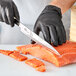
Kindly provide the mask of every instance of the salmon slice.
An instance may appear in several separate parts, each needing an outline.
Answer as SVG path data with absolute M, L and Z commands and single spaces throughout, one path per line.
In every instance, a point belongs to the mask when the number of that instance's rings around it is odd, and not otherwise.
M 37 70 L 38 71 L 42 72 L 46 71 L 45 64 L 41 61 L 34 58 L 33 59 L 29 59 L 25 61 L 25 63 L 31 66 Z
M 46 70 L 45 66 L 42 65 L 42 66 L 36 68 L 36 70 L 41 72 L 45 72 Z
M 30 65 L 35 68 L 40 66 L 45 65 L 43 62 L 34 58 L 33 59 L 29 59 L 25 61 L 25 63 Z
M 27 59 L 27 57 L 20 54 L 20 52 L 16 51 L 13 52 L 13 53 L 9 55 L 11 57 L 19 61 L 23 61 Z
M 0 54 L 1 53 L 8 56 L 9 55 L 12 53 L 13 53 L 13 51 L 7 50 L 0 50 Z
M 20 46 L 16 48 L 24 54 L 29 54 L 42 59 L 49 62 L 54 64 L 58 67 L 73 63 L 76 63 L 76 42 L 72 42 L 68 41 L 62 45 L 61 45 L 57 47 L 53 47 L 62 55 L 60 56 L 56 55 L 51 49 L 47 49 L 49 48 L 36 44 L 33 44 L 21 46 Z

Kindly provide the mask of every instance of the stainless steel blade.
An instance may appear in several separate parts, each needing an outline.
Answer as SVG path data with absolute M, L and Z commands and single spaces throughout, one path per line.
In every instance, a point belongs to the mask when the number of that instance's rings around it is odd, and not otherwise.
M 19 27 L 20 27 L 22 32 L 34 41 L 39 44 L 49 48 L 53 50 L 51 51 L 53 51 L 58 55 L 60 55 L 58 51 L 47 42 L 41 38 L 36 34 L 30 30 L 25 26 L 21 23 L 20 22 Z

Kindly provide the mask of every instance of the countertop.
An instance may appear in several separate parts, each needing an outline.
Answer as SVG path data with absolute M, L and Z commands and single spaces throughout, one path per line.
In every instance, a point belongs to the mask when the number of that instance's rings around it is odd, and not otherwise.
M 62 67 L 57 67 L 50 63 L 42 60 L 45 64 L 46 66 L 46 70 L 47 68 L 46 72 L 39 72 L 35 70 L 35 69 L 31 67 L 24 63 L 26 62 L 22 61 L 24 62 L 20 62 L 16 60 L 15 60 L 12 58 L 8 56 L 1 54 L 0 55 L 0 76 L 76 76 L 76 64 L 73 64 Z M 0 45 L 0 49 L 7 50 L 14 50 L 17 48 L 15 47 L 20 45 L 1 45 Z M 27 55 L 25 55 L 29 58 L 33 58 L 33 56 Z

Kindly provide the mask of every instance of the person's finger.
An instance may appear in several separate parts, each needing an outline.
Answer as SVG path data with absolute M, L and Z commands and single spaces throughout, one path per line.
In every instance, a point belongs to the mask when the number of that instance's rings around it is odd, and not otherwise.
M 1 16 L 3 20 L 3 22 L 6 22 L 5 15 L 4 7 L 3 9 L 1 6 Z
M 8 19 L 6 14 L 7 12 L 7 8 L 4 8 L 4 13 L 5 21 L 8 25 L 9 24 Z
M 33 31 L 34 31 L 38 36 L 41 30 L 41 27 L 39 22 L 37 22 L 34 27 Z
M 66 32 L 64 26 L 62 26 L 61 29 L 63 36 L 63 43 L 67 42 L 66 41 Z
M 13 28 L 14 24 L 14 15 L 12 7 L 13 6 L 9 4 L 6 11 L 8 11 L 6 13 L 8 20 L 9 23 Z
M 50 32 L 47 26 L 42 24 L 41 22 L 40 24 L 42 33 L 45 40 L 46 41 L 50 44 L 51 44 L 51 41 Z
M 13 3 L 12 1 L 13 5 L 14 16 L 19 22 L 20 20 L 20 18 L 18 10 L 14 2 Z M 14 23 L 17 23 L 16 19 L 15 21 L 14 19 Z
M 49 28 L 50 32 L 51 40 L 54 46 L 58 46 L 58 38 L 55 27 L 52 25 L 50 25 Z
M 63 42 L 63 37 L 61 29 L 59 26 L 56 26 L 56 30 L 58 38 L 58 43 L 60 46 Z
M 0 4 L 0 21 L 4 22 L 2 16 L 2 8 Z
M 37 34 L 38 36 L 41 30 L 40 24 L 38 23 L 36 23 L 34 27 L 33 32 Z M 31 40 L 31 42 L 32 44 L 37 43 L 35 41 Z

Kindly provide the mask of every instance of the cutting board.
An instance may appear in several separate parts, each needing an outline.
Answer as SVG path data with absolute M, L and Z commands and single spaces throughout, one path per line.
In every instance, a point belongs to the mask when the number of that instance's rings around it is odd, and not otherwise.
M 17 61 L 12 58 L 11 57 L 0 54 L 0 76 L 76 76 L 76 64 L 73 64 L 62 67 L 58 68 L 60 67 L 57 67 L 50 63 L 42 60 L 45 64 L 46 66 L 47 71 L 45 72 L 39 72 L 35 70 L 35 69 L 31 67 L 26 64 L 25 63 L 24 61 L 22 62 Z M 0 45 L 0 49 L 7 50 L 14 50 L 17 48 L 15 47 L 20 45 L 1 45 Z M 29 58 L 33 58 L 35 57 L 28 55 L 24 55 L 27 56 Z

